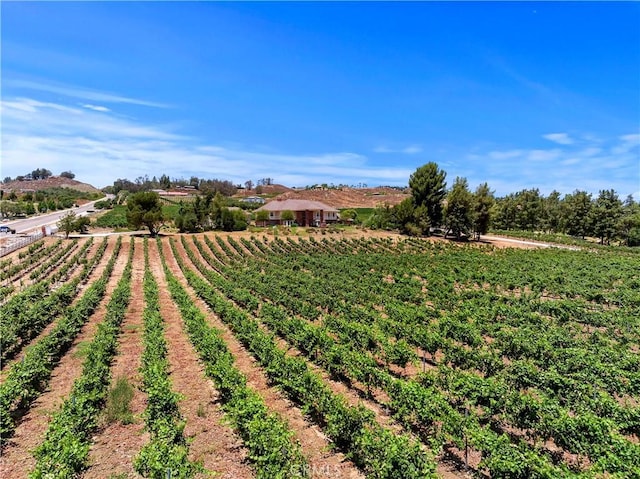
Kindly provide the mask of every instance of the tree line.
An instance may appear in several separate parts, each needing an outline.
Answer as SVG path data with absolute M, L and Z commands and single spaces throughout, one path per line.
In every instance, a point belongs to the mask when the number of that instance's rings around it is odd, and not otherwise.
M 13 181 L 25 181 L 46 179 L 53 176 L 52 172 L 45 168 L 37 168 L 28 173 L 23 175 L 19 175 L 14 178 L 7 176 L 3 178 L 3 183 L 9 183 Z M 62 171 L 59 176 L 71 179 L 75 179 L 75 174 L 70 171 Z
M 168 175 L 164 174 L 159 177 L 154 176 L 150 179 L 148 175 L 138 177 L 132 181 L 128 179 L 118 179 L 110 186 L 103 188 L 104 193 L 117 195 L 121 191 L 126 191 L 134 193 L 156 189 L 168 190 L 174 188 L 191 188 L 205 195 L 210 193 L 215 195 L 218 192 L 225 196 L 232 196 L 237 192 L 238 186 L 227 180 L 198 178 L 197 176 L 191 176 L 188 180 L 183 178 L 170 178 Z
M 596 197 L 586 191 L 578 190 L 563 196 L 555 190 L 546 197 L 537 189 L 526 189 L 497 198 L 486 182 L 480 185 L 472 192 L 465 177 L 457 177 L 451 188 L 447 190 L 446 172 L 440 169 L 436 163 L 430 162 L 417 169 L 410 178 L 411 197 L 393 207 L 386 205 L 377 208 L 364 225 L 374 228 L 396 228 L 405 234 L 418 235 L 427 235 L 441 230 L 445 237 L 451 234 L 457 238 L 472 237 L 477 238 L 491 229 L 504 230 L 536 231 L 565 234 L 581 238 L 594 237 L 599 239 L 601 244 L 609 244 L 616 240 L 627 246 L 640 246 L 640 204 L 629 194 L 623 202 L 615 190 L 601 190 Z
M 10 218 L 28 216 L 38 213 L 43 213 L 71 208 L 80 199 L 91 200 L 99 198 L 103 194 L 99 193 L 91 193 L 65 188 L 54 187 L 36 191 L 18 194 L 14 191 L 5 192 L 4 190 L 0 190 L 0 218 Z

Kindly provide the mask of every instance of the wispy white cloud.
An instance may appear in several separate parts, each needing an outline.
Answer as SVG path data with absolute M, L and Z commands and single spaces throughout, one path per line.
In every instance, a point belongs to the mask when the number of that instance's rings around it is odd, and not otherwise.
M 198 176 L 227 179 L 239 183 L 266 177 L 294 186 L 318 183 L 356 183 L 405 185 L 419 163 L 420 155 L 403 157 L 415 160 L 398 165 L 400 157 L 381 166 L 372 166 L 373 158 L 350 151 L 302 153 L 279 152 L 267 147 L 249 147 L 245 145 L 214 143 L 185 135 L 173 125 L 146 122 L 117 114 L 98 103 L 65 104 L 26 98 L 5 98 L 1 105 L 3 129 L 2 142 L 2 176 L 16 176 L 37 167 L 46 167 L 55 173 L 71 169 L 80 179 L 100 187 L 110 184 L 117 178 L 134 178 L 146 174 L 151 176 L 165 173 L 172 177 Z M 502 149 L 490 144 L 475 148 L 467 154 L 462 150 L 442 155 L 437 161 L 451 179 L 457 176 L 466 176 L 472 186 L 485 181 L 501 196 L 525 188 L 539 188 L 545 194 L 555 189 L 565 194 L 579 188 L 597 194 L 598 190 L 614 188 L 622 197 L 640 190 L 640 133 L 629 133 L 615 137 L 600 135 L 589 140 L 577 132 L 575 144 L 554 145 L 547 149 L 522 145 L 510 146 Z M 409 149 L 418 145 L 383 149 L 410 154 Z
M 96 111 L 103 112 L 107 112 L 112 111 L 108 108 L 103 106 L 88 104 L 84 104 L 80 105 L 84 108 L 89 109 Z
M 8 79 L 4 81 L 4 86 L 15 89 L 23 89 L 35 91 L 41 91 L 63 95 L 69 97 L 92 101 L 108 103 L 120 103 L 167 109 L 168 105 L 156 102 L 132 98 L 108 92 L 102 92 L 78 87 L 74 86 L 55 84 L 37 81 L 14 79 Z
M 497 160 L 505 160 L 522 156 L 523 152 L 522 150 L 509 150 L 505 151 L 493 151 L 489 152 L 488 156 L 492 159 Z
M 307 154 L 290 154 L 244 147 L 240 145 L 228 146 L 210 144 L 176 132 L 167 125 L 154 125 L 119 116 L 112 112 L 80 105 L 74 107 L 26 98 L 16 98 L 2 101 L 2 116 L 4 128 L 2 141 L 3 161 L 3 175 L 16 176 L 36 167 L 45 167 L 54 172 L 72 170 L 79 179 L 100 187 L 110 184 L 117 178 L 135 178 L 139 176 L 167 174 L 171 177 L 188 177 L 192 175 L 226 179 L 239 183 L 248 180 L 269 177 L 290 185 L 303 185 L 321 182 L 333 183 L 406 184 L 413 169 L 398 167 L 373 167 L 366 156 L 350 152 Z
M 596 155 L 602 152 L 602 148 L 596 147 L 588 147 L 582 150 L 581 149 L 580 155 L 586 157 L 588 157 Z
M 527 188 L 538 188 L 544 193 L 548 193 L 554 189 L 566 194 L 578 189 L 586 190 L 594 194 L 603 189 L 614 189 L 622 196 L 629 194 L 636 195 L 640 185 L 640 134 L 633 133 L 611 138 L 590 136 L 580 136 L 581 141 L 547 149 L 531 148 L 479 151 L 467 156 L 468 162 L 478 166 L 469 179 L 480 182 L 485 181 L 501 195 Z
M 549 150 L 535 149 L 527 152 L 526 159 L 532 162 L 548 162 L 553 161 L 559 158 L 562 154 L 561 150 L 555 149 Z
M 399 148 L 392 148 L 384 145 L 373 148 L 374 153 L 391 153 L 410 154 L 408 155 L 420 153 L 424 150 L 420 145 L 410 145 L 405 147 Z
M 549 134 L 543 135 L 543 139 L 544 138 L 551 141 L 561 145 L 570 145 L 574 143 L 574 140 L 566 133 L 551 133 Z
M 612 148 L 612 154 L 624 154 L 633 150 L 640 147 L 640 134 L 627 134 L 619 137 L 620 143 Z

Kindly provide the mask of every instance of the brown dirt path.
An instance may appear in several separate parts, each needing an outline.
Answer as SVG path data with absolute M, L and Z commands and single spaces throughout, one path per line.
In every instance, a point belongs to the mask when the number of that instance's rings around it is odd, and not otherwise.
M 142 241 L 138 239 L 135 243 L 131 284 L 132 288 L 130 303 L 123 322 L 119 342 L 119 349 L 111 368 L 112 384 L 120 377 L 126 377 L 134 388 L 134 394 L 130 406 L 135 422 L 125 425 L 120 423 L 104 424 L 94 435 L 89 457 L 90 466 L 83 477 L 87 479 L 101 479 L 118 474 L 128 478 L 141 478 L 133 469 L 133 458 L 149 439 L 149 435 L 144 430 L 144 420 L 140 417 L 146 406 L 146 396 L 141 390 L 141 378 L 139 370 L 143 346 L 142 342 L 144 299 L 142 285 L 144 270 L 144 255 Z
M 163 241 L 163 250 L 171 270 L 185 287 L 196 305 L 207 314 L 210 325 L 220 330 L 228 348 L 236 360 L 235 365 L 247 378 L 247 384 L 261 395 L 270 410 L 274 412 L 287 421 L 294 434 L 294 438 L 301 443 L 303 453 L 307 459 L 312 477 L 319 478 L 335 477 L 346 478 L 363 478 L 362 474 L 352 462 L 348 461 L 342 453 L 331 451 L 331 443 L 318 426 L 309 422 L 300 410 L 280 392 L 270 385 L 264 373 L 253 357 L 239 342 L 228 328 L 216 315 L 212 314 L 206 304 L 197 297 L 193 291 L 187 284 L 172 254 L 168 241 Z M 189 264 L 189 260 L 178 240 L 177 245 L 180 256 Z
M 149 242 L 150 267 L 159 287 L 159 300 L 161 313 L 166 325 L 165 336 L 167 343 L 170 377 L 174 390 L 183 396 L 178 406 L 186 421 L 185 436 L 190 440 L 189 451 L 191 460 L 202 461 L 206 470 L 221 473 L 220 477 L 226 479 L 239 479 L 250 478 L 255 475 L 246 459 L 247 451 L 243 446 L 241 438 L 228 426 L 224 425 L 224 413 L 217 404 L 218 394 L 210 380 L 206 378 L 203 367 L 184 329 L 180 312 L 170 296 L 166 279 L 155 242 Z
M 20 422 L 8 444 L 0 458 L 0 478 L 19 478 L 26 477 L 28 472 L 35 466 L 35 459 L 30 453 L 43 439 L 52 413 L 57 411 L 66 397 L 70 394 L 75 379 L 81 375 L 84 358 L 82 350 L 94 336 L 97 326 L 104 318 L 106 311 L 106 305 L 126 265 L 128 249 L 128 243 L 124 243 L 121 249 L 112 274 L 108 282 L 105 296 L 93 315 L 85 324 L 70 348 L 54 369 L 51 376 L 48 389 L 35 400 Z M 104 255 L 102 263 L 106 264 L 111 255 Z

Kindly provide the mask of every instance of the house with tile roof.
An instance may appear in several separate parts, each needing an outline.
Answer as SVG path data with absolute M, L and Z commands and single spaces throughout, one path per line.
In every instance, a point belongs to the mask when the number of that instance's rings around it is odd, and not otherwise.
M 255 210 L 258 211 L 267 211 L 270 215 L 265 225 L 280 225 L 294 222 L 300 226 L 322 226 L 328 224 L 337 222 L 339 219 L 339 212 L 337 209 L 320 202 L 316 201 L 297 199 L 275 199 Z M 282 220 L 282 213 L 289 210 L 293 213 L 295 220 L 291 221 Z

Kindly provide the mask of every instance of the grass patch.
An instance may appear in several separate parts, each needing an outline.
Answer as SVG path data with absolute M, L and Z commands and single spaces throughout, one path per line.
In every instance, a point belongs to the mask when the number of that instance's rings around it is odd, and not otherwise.
M 76 351 L 73 353 L 73 357 L 76 358 L 85 358 L 88 354 L 91 345 L 91 341 L 84 341 L 78 343 Z
M 119 422 L 123 424 L 131 424 L 133 421 L 133 416 L 130 405 L 134 395 L 134 389 L 126 377 L 119 377 L 116 381 L 113 387 L 109 390 L 105 412 L 105 418 L 107 423 Z
M 127 217 L 126 219 L 127 207 L 124 205 L 116 205 L 112 209 L 107 211 L 96 219 L 94 224 L 98 227 L 109 228 L 125 228 L 128 226 Z
M 178 214 L 180 209 L 180 205 L 176 204 L 163 204 L 162 207 L 162 211 L 166 218 L 174 219 Z

